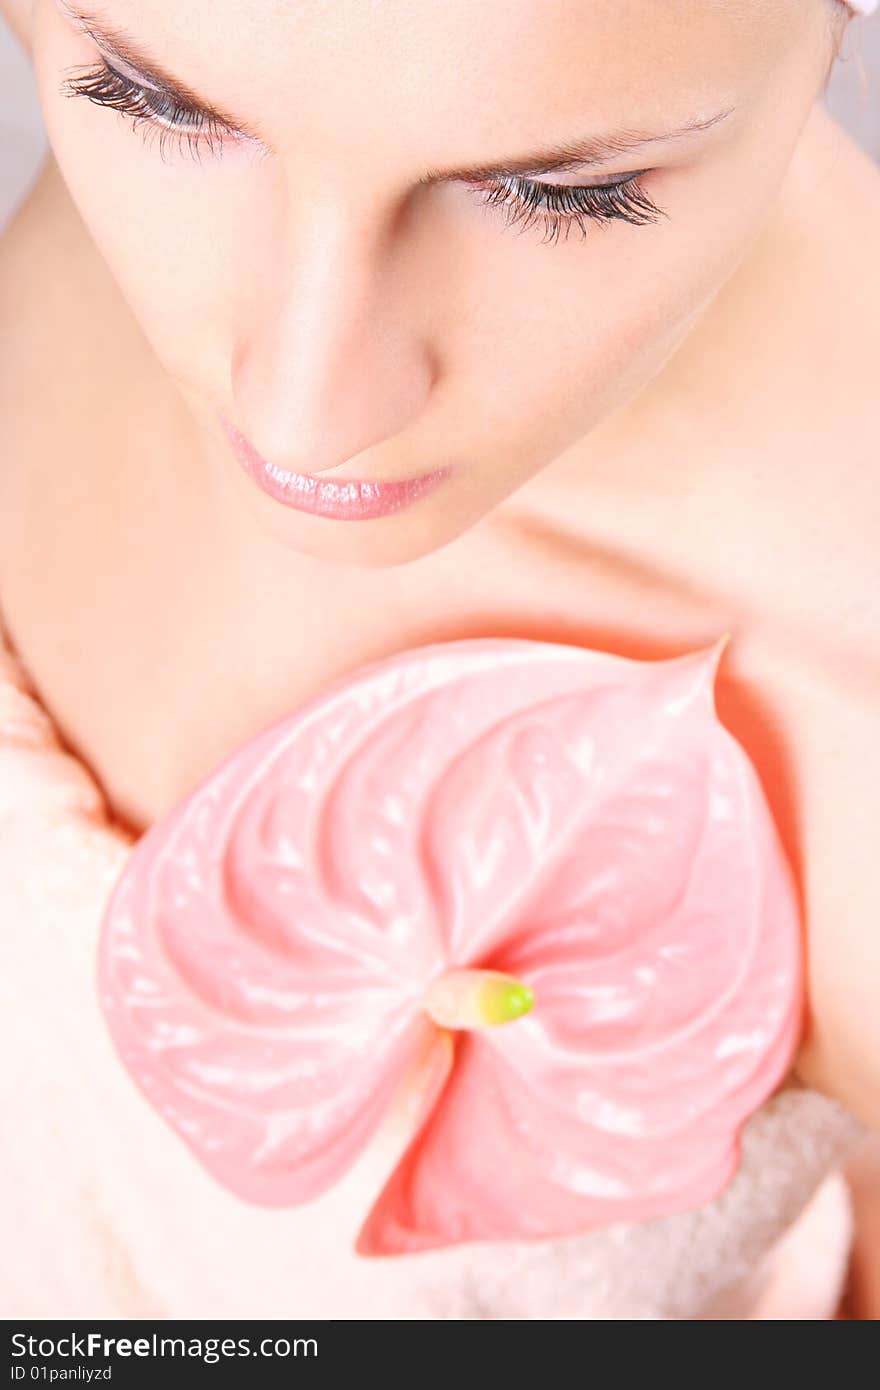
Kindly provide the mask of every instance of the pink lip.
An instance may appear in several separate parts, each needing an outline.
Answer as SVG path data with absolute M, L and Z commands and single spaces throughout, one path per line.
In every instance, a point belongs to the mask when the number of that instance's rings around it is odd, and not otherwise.
M 452 470 L 445 466 L 415 478 L 399 481 L 370 481 L 344 477 L 327 478 L 283 470 L 267 462 L 238 430 L 221 413 L 219 418 L 234 453 L 246 473 L 266 494 L 283 504 L 298 510 L 341 520 L 363 520 L 377 518 L 400 510 L 435 488 Z

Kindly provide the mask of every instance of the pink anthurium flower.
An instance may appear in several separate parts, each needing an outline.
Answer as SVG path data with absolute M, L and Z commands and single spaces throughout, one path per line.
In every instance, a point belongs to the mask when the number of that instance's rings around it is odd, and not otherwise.
M 719 1192 L 735 1171 L 741 1125 L 781 1081 L 790 1063 L 801 1020 L 801 941 L 794 883 L 756 772 L 715 712 L 713 687 L 726 636 L 710 648 L 670 660 L 644 662 L 565 645 L 513 639 L 468 639 L 413 648 L 348 675 L 237 750 L 136 844 L 107 905 L 99 958 L 100 1000 L 117 1050 L 144 1093 L 219 1182 L 253 1203 L 295 1206 L 319 1195 L 346 1173 L 377 1130 L 417 1055 L 433 1048 L 436 1066 L 415 1132 L 362 1225 L 356 1249 L 370 1255 L 409 1252 L 475 1240 L 546 1239 L 701 1205 Z

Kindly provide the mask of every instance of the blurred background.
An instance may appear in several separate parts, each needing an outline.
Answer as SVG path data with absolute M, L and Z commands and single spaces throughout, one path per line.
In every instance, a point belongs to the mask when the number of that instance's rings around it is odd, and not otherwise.
M 0 229 L 25 192 L 47 147 L 29 63 L 16 39 L 0 17 Z M 880 164 L 880 13 L 869 18 L 856 18 L 849 25 L 840 59 L 830 85 L 827 105 Z

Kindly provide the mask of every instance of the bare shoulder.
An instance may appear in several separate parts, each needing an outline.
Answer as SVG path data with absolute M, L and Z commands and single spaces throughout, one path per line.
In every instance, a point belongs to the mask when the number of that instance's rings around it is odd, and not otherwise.
M 840 491 L 839 507 L 817 518 L 810 546 L 818 573 L 804 587 L 833 596 L 837 621 L 823 624 L 826 638 L 789 667 L 780 704 L 780 739 L 792 748 L 792 815 L 804 900 L 808 950 L 810 1026 L 798 1066 L 803 1079 L 837 1096 L 869 1123 L 880 1127 L 880 816 L 880 556 L 875 539 L 880 531 L 880 235 L 880 166 L 825 114 L 805 174 L 812 178 L 813 231 L 801 251 L 812 288 L 807 311 L 817 316 L 817 342 L 825 349 L 814 371 L 805 372 L 804 384 L 816 387 L 815 400 L 805 391 L 804 412 Z
M 792 178 L 800 214 L 797 234 L 789 247 L 798 268 L 809 277 L 810 293 L 804 297 L 806 312 L 814 314 L 827 350 L 820 361 L 829 401 L 836 405 L 839 395 L 861 407 L 859 414 L 880 420 L 880 393 L 877 389 L 880 335 L 880 164 L 818 105 L 801 156 L 793 163 Z
M 880 166 L 819 106 L 810 134 L 792 169 L 793 190 L 786 229 L 772 241 L 769 259 L 753 292 L 768 306 L 762 319 L 756 311 L 749 322 L 756 335 L 765 339 L 741 366 L 759 433 L 749 443 L 775 452 L 779 492 L 769 494 L 765 477 L 752 505 L 778 508 L 774 547 L 780 600 L 786 572 L 798 579 L 789 586 L 787 607 L 779 613 L 787 621 L 807 614 L 813 633 L 857 663 L 880 660 L 880 564 L 877 544 L 880 516 Z M 766 574 L 759 607 L 773 607 Z M 775 384 L 771 394 L 760 391 L 761 375 Z M 813 647 L 805 632 L 804 650 Z
M 823 111 L 819 111 L 793 169 L 793 213 L 784 238 L 774 240 L 760 285 L 768 307 L 765 338 L 742 374 L 751 382 L 758 371 L 780 385 L 772 400 L 785 422 L 778 434 L 767 426 L 775 467 L 763 471 L 750 516 L 757 536 L 762 506 L 778 518 L 765 538 L 772 555 L 753 545 L 748 567 L 756 572 L 749 592 L 762 619 L 742 642 L 740 664 L 732 651 L 730 706 L 764 773 L 802 892 L 808 963 L 809 1029 L 797 1064 L 801 1079 L 843 1101 L 866 1122 L 880 1128 L 880 617 L 880 261 L 880 167 Z
M 825 671 L 814 665 L 793 667 L 778 707 L 780 742 L 788 746 L 790 761 L 791 816 L 794 823 L 795 864 L 803 893 L 807 952 L 809 1025 L 797 1066 L 802 1080 L 836 1097 L 868 1124 L 880 1129 L 880 860 L 880 653 L 873 651 L 844 669 Z

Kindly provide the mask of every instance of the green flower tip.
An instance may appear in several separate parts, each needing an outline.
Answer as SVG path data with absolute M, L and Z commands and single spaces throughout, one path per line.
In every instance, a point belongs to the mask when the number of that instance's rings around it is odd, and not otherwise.
M 484 1015 L 488 1023 L 495 1024 L 509 1022 L 524 1015 L 530 1011 L 534 1003 L 534 994 L 529 986 L 517 980 L 509 978 L 491 981 L 485 984 L 482 1003 Z

